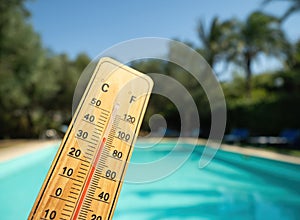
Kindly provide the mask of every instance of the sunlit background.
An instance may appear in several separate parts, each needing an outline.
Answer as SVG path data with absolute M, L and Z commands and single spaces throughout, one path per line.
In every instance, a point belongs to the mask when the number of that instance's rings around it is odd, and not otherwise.
M 138 60 L 129 64 L 134 68 L 147 74 L 155 72 L 165 74 L 174 78 L 187 88 L 196 103 L 200 115 L 199 145 L 187 163 L 173 175 L 161 181 L 150 184 L 138 185 L 125 184 L 116 212 L 116 219 L 300 219 L 299 165 L 300 161 L 300 121 L 298 116 L 300 111 L 300 0 L 257 0 L 163 1 L 115 1 L 25 0 L 0 1 L 0 206 L 1 219 L 26 219 L 61 139 L 72 117 L 72 105 L 74 89 L 83 70 L 97 55 L 118 43 L 140 37 L 154 37 L 175 39 L 188 45 L 201 54 L 212 68 L 223 89 L 227 107 L 226 135 L 223 140 L 224 144 L 210 165 L 204 169 L 198 169 L 198 161 L 211 128 L 211 115 L 207 95 L 189 74 L 177 65 L 153 59 Z M 162 132 L 161 127 L 155 127 L 151 134 L 164 135 L 175 139 L 157 146 L 158 152 L 149 152 L 145 159 L 154 160 L 170 150 L 180 132 L 180 122 L 175 106 L 163 97 L 152 95 L 140 135 L 145 137 L 151 131 L 148 122 L 153 113 L 162 115 L 167 123 L 167 129 Z M 139 149 L 133 154 L 133 160 L 139 161 L 145 154 Z M 137 145 L 148 145 L 148 140 L 144 137 Z

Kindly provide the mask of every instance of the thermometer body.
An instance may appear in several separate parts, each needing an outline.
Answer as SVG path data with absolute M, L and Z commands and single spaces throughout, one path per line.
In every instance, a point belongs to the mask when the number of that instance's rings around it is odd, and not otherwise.
M 146 108 L 153 85 L 152 81 L 149 77 L 110 58 L 102 58 L 99 62 L 83 95 L 70 125 L 60 146 L 34 205 L 28 219 L 33 220 L 47 220 L 58 219 L 62 220 L 73 219 L 104 220 L 112 218 L 125 174 Z

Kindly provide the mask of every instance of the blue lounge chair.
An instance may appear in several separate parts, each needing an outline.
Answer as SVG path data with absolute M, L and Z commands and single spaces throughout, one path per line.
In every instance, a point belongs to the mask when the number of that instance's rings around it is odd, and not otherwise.
M 286 144 L 293 145 L 299 144 L 300 140 L 300 130 L 298 129 L 287 129 L 283 130 L 280 134 L 280 138 L 282 138 L 282 139 Z
M 249 136 L 249 130 L 244 128 L 236 128 L 232 130 L 230 134 L 224 136 L 224 142 L 229 143 L 245 143 Z
M 268 145 L 288 145 L 293 146 L 300 145 L 300 130 L 298 129 L 286 129 L 282 131 L 279 136 L 264 136 L 252 137 L 248 140 L 251 144 Z

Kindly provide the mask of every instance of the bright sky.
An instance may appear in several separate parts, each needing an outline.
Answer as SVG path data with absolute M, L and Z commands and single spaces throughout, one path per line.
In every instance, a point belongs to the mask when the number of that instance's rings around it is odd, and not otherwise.
M 199 45 L 196 29 L 199 19 L 204 19 L 207 23 L 216 15 L 223 19 L 227 19 L 234 16 L 243 19 L 251 12 L 259 8 L 261 5 L 262 0 L 153 0 L 149 1 L 133 0 L 124 1 L 108 0 L 90 0 L 86 1 L 80 0 L 35 0 L 28 3 L 28 7 L 32 14 L 31 20 L 36 31 L 40 33 L 45 46 L 58 53 L 64 52 L 68 54 L 73 58 L 80 52 L 85 52 L 92 58 L 106 49 L 120 42 L 131 39 L 141 37 L 158 37 L 175 38 L 185 41 L 189 41 Z M 300 38 L 300 30 L 299 25 L 300 17 L 300 13 L 292 15 L 283 25 L 289 38 L 294 41 Z M 281 16 L 287 8 L 289 4 L 283 1 L 274 3 L 266 6 L 264 10 Z

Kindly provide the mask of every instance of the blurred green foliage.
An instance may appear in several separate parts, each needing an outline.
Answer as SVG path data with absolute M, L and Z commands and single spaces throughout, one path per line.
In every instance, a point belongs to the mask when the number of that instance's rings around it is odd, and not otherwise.
M 259 12 L 252 12 L 244 22 L 234 19 L 221 21 L 215 16 L 209 27 L 205 27 L 204 22 L 200 21 L 197 31 L 202 47 L 194 49 L 203 55 L 213 68 L 217 62 L 233 63 L 242 67 L 244 75 L 234 73 L 231 81 L 221 83 L 223 88 L 226 99 L 228 114 L 227 130 L 234 128 L 248 128 L 252 134 L 263 135 L 277 135 L 285 128 L 300 128 L 300 121 L 298 117 L 300 110 L 300 40 L 294 44 L 287 42 L 278 19 L 276 17 Z M 75 59 L 71 59 L 65 54 L 56 54 L 44 48 L 39 36 L 28 21 L 30 14 L 24 6 L 25 0 L 14 0 L 8 1 L 0 0 L 0 122 L 0 138 L 36 138 L 49 128 L 60 130 L 62 125 L 70 123 L 72 107 L 72 99 L 75 87 L 81 73 L 91 60 L 86 54 L 79 54 Z M 192 76 L 179 66 L 167 62 L 149 59 L 132 63 L 133 67 L 145 73 L 163 73 L 177 80 L 189 91 L 195 102 L 199 112 L 201 127 L 201 136 L 207 136 L 210 130 L 210 107 L 204 90 Z M 152 94 L 145 119 L 147 122 L 153 114 L 161 114 L 167 120 L 168 128 L 174 130 L 180 130 L 180 117 L 175 105 L 166 98 L 159 95 Z M 252 76 L 252 64 L 260 54 L 279 56 L 284 66 L 283 70 Z M 149 130 L 148 123 L 144 123 L 142 129 Z M 185 106 L 187 113 L 185 117 L 188 117 L 189 106 Z M 188 98 L 182 95 L 182 99 Z
M 72 97 L 78 79 L 84 67 L 89 63 L 90 59 L 85 54 L 79 54 L 75 60 L 70 60 L 66 54 L 54 54 L 43 47 L 39 35 L 34 31 L 32 26 L 27 20 L 30 14 L 24 7 L 24 1 L 20 0 L 14 0 L 10 1 L 0 1 L 0 97 L 0 138 L 26 138 L 39 137 L 46 129 L 53 128 L 59 130 L 62 123 L 68 123 L 71 118 Z
M 252 135 L 278 135 L 283 129 L 290 128 L 300 128 L 300 122 L 298 119 L 298 115 L 300 111 L 300 78 L 299 69 L 294 69 L 292 70 L 286 70 L 273 73 L 266 73 L 254 76 L 252 81 L 253 87 L 251 91 L 251 97 L 246 99 L 245 92 L 243 96 L 241 85 L 245 83 L 245 79 L 237 76 L 232 82 L 224 83 L 223 86 L 224 91 L 227 102 L 228 116 L 228 122 L 227 126 L 229 130 L 233 128 L 248 128 L 251 132 Z
M 189 98 L 188 96 L 191 95 L 197 107 L 199 115 L 201 119 L 201 124 L 204 128 L 208 128 L 210 125 L 210 108 L 208 100 L 206 95 L 203 89 L 199 84 L 197 80 L 189 73 L 185 70 L 177 65 L 169 62 L 150 59 L 142 61 L 133 63 L 132 67 L 142 72 L 147 73 L 158 73 L 167 75 L 179 82 L 188 92 L 188 94 L 180 94 L 180 98 L 183 102 Z M 168 129 L 178 131 L 180 131 L 181 125 L 181 117 L 188 117 L 184 119 L 188 121 L 195 119 L 188 118 L 190 114 L 193 109 L 189 106 L 185 106 L 185 115 L 179 115 L 177 108 L 173 102 L 167 98 L 162 95 L 156 94 L 155 95 L 155 91 L 159 91 L 165 94 L 178 94 L 175 87 L 171 85 L 167 85 L 154 81 L 154 94 L 151 95 L 148 107 L 146 113 L 144 122 L 141 129 L 149 131 L 148 122 L 150 118 L 153 114 L 159 114 L 163 116 L 167 123 Z M 191 131 L 196 128 L 190 128 Z

